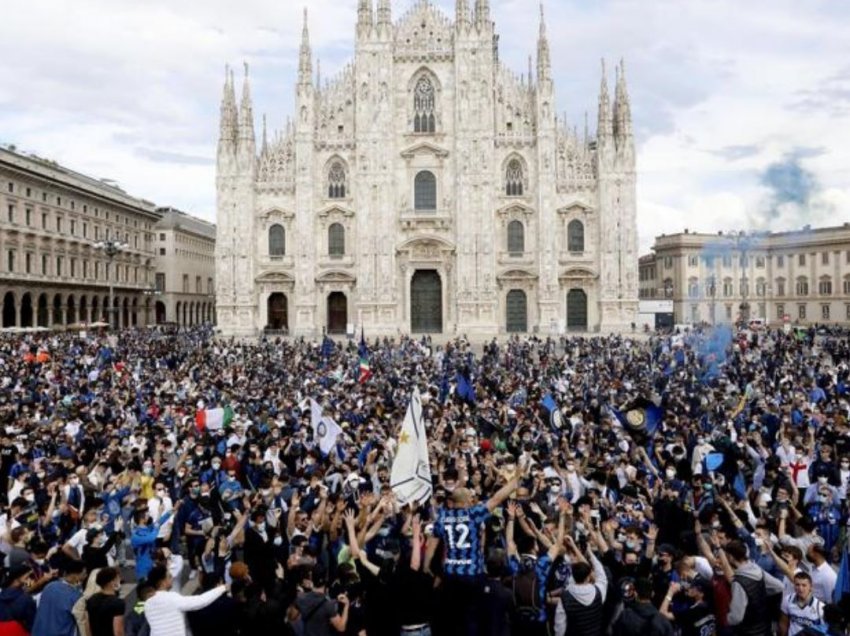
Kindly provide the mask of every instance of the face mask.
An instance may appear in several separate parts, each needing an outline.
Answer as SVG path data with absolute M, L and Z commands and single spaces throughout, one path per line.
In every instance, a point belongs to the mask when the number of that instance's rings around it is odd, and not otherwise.
M 201 498 L 205 500 L 209 500 L 211 496 L 211 495 L 208 491 L 207 493 L 203 493 L 201 494 Z
M 312 466 L 315 464 L 315 460 L 312 458 L 307 458 L 305 462 L 305 465 L 308 466 Z
M 560 486 L 556 485 L 551 485 L 549 488 L 550 493 L 557 494 L 561 491 Z
M 722 525 L 719 521 L 714 521 L 713 523 L 712 521 L 711 527 L 714 529 L 720 529 Z
M 274 545 L 276 546 L 280 546 L 282 543 L 282 537 L 278 536 L 276 536 L 273 540 Z
M 627 540 L 625 543 L 627 548 L 630 550 L 636 550 L 638 546 L 637 542 L 636 542 L 632 540 Z
M 822 503 L 828 503 L 830 499 L 829 495 L 827 495 L 821 494 L 823 495 L 819 495 L 819 501 Z
M 195 487 L 190 489 L 190 494 L 197 496 L 200 494 L 200 489 L 199 487 Z
M 265 532 L 266 526 L 265 522 L 262 522 L 255 525 L 256 530 L 261 533 Z
M 31 503 L 35 501 L 35 495 L 33 494 L 26 494 L 28 495 L 24 495 L 24 499 L 29 502 Z
M 148 476 L 152 475 L 153 473 L 153 468 L 151 467 L 144 467 L 143 469 L 143 473 Z
M 665 472 L 666 477 L 669 479 L 674 479 L 676 475 L 676 471 L 673 469 L 667 469 Z
M 271 493 L 271 490 L 269 489 L 262 489 L 261 491 L 261 495 L 264 497 L 269 497 Z
M 841 469 L 847 471 L 845 470 L 850 470 L 850 463 L 842 462 L 841 465 Z
M 185 471 L 180 471 L 176 474 L 179 479 L 183 479 L 185 476 Z
M 69 480 L 69 484 L 72 486 L 76 486 L 79 484 L 79 480 L 76 478 Z
M 575 471 L 575 466 L 573 465 L 567 465 L 566 468 L 567 472 L 572 473 L 576 472 Z
M 221 466 L 222 465 L 218 462 L 214 462 L 216 463 L 212 463 L 212 468 L 215 470 L 219 470 Z
M 37 476 L 39 480 L 43 480 L 45 478 L 46 474 L 45 472 L 41 471 L 35 474 Z
M 819 478 L 818 476 L 818 483 L 822 485 L 824 485 L 828 483 L 828 477 L 824 476 L 820 476 Z

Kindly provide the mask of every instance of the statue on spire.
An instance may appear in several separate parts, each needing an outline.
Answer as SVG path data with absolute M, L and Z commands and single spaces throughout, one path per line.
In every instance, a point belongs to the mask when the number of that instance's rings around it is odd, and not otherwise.
M 479 29 L 489 24 L 490 20 L 490 11 L 489 0 L 476 0 L 475 13 L 475 24 Z
M 470 13 L 468 2 L 468 0 L 456 0 L 456 27 L 465 27 L 469 25 Z
M 227 64 L 225 67 L 225 80 L 220 110 L 220 141 L 235 142 L 237 129 L 237 112 L 232 72 Z
M 377 25 L 379 29 L 390 29 L 392 25 L 391 3 L 390 0 L 378 0 L 377 11 Z

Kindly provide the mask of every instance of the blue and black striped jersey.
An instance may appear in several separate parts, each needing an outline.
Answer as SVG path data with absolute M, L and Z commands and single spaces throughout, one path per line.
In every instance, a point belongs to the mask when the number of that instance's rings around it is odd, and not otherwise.
M 444 571 L 447 576 L 462 577 L 472 577 L 483 575 L 485 571 L 483 547 L 481 543 L 482 525 L 489 517 L 491 513 L 483 503 L 470 508 L 462 509 L 440 508 L 434 527 L 434 535 L 443 541 L 445 553 L 444 564 Z

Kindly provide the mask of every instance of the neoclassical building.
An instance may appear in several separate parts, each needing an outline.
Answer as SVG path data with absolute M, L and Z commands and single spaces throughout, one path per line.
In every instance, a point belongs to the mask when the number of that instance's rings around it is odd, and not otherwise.
M 503 332 L 607 331 L 628 328 L 636 318 L 638 302 L 638 245 L 635 202 L 635 154 L 629 98 L 622 66 L 617 66 L 613 99 L 603 65 L 595 136 L 570 127 L 557 114 L 548 39 L 542 13 L 535 66 L 520 76 L 499 60 L 498 40 L 487 0 L 457 0 L 454 21 L 425 0 L 419 0 L 398 21 L 392 19 L 390 0 L 359 0 L 354 60 L 335 77 L 324 83 L 314 74 L 306 11 L 295 94 L 295 115 L 282 130 L 267 136 L 265 119 L 257 142 L 247 68 L 238 108 L 232 72 L 226 72 L 217 159 L 216 307 L 219 326 L 225 334 L 253 335 L 267 328 L 310 336 L 364 327 L 368 336 L 399 333 L 492 334 Z
M 2 302 L 2 328 L 31 327 L 61 328 L 78 323 L 106 321 L 121 327 L 143 326 L 154 321 L 152 292 L 154 266 L 153 227 L 160 217 L 153 203 L 129 195 L 113 183 L 81 174 L 49 160 L 18 152 L 9 147 L 0 149 L 0 298 Z M 111 258 L 96 247 L 97 243 L 108 240 L 121 242 L 125 247 Z M 109 310 L 110 282 L 113 289 L 113 309 Z

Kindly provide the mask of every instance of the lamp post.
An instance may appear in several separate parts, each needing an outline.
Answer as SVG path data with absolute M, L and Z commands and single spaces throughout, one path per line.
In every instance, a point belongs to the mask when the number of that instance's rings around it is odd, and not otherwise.
M 708 292 L 710 300 L 710 304 L 711 320 L 712 326 L 716 326 L 716 278 L 714 274 L 711 274 L 708 279 Z
M 128 244 L 116 240 L 108 239 L 94 244 L 94 248 L 101 251 L 107 256 L 110 265 L 109 269 L 112 270 L 111 266 L 116 255 L 127 248 Z M 107 314 L 110 328 L 116 327 L 118 322 L 117 309 L 114 305 L 114 271 L 108 276 L 109 282 L 109 306 Z
M 749 282 L 747 272 L 749 265 L 748 254 L 753 246 L 753 242 L 766 235 L 766 232 L 739 230 L 733 230 L 725 234 L 731 239 L 735 250 L 739 252 L 739 263 L 741 270 L 740 284 L 741 294 L 740 312 L 741 322 L 745 324 L 749 322 L 750 312 L 750 306 L 748 300 L 748 286 Z

